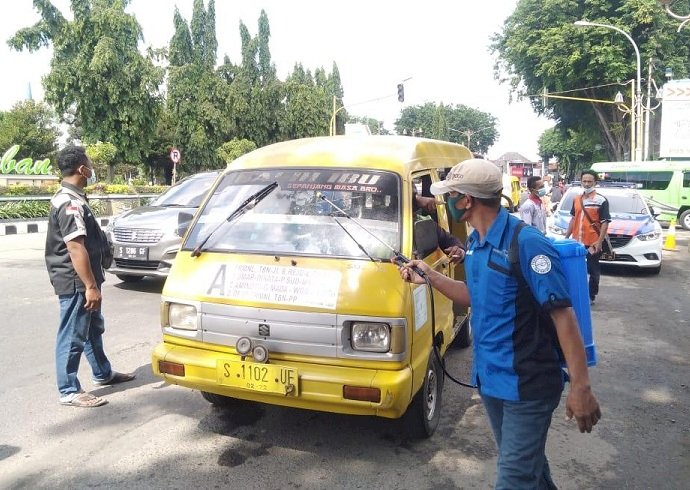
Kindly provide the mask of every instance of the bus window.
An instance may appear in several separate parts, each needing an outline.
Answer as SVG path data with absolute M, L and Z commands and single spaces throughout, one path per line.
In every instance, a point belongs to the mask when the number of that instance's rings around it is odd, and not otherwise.
M 690 171 L 687 171 L 683 173 L 683 187 L 686 188 L 690 188 Z
M 641 184 L 641 189 L 650 190 L 667 190 L 673 174 L 673 171 L 615 171 L 613 172 L 605 172 L 605 180 L 612 182 L 633 182 Z

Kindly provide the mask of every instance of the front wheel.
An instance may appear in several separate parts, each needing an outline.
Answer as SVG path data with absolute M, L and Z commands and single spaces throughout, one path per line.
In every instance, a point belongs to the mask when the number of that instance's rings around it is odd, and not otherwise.
M 690 230 L 690 209 L 686 209 L 683 213 L 682 212 L 679 218 L 679 222 L 683 229 L 688 230 Z
M 453 344 L 459 348 L 466 348 L 471 346 L 473 339 L 473 335 L 471 325 L 471 319 L 470 315 L 466 315 L 462 321 L 459 316 L 455 320 L 462 322 L 457 334 L 454 340 Z
M 444 375 L 440 364 L 434 352 L 432 350 L 429 360 L 424 380 L 422 386 L 415 396 L 406 413 L 404 421 L 410 436 L 417 439 L 426 438 L 430 437 L 435 431 L 440 421 Z
M 215 406 L 221 407 L 225 407 L 230 406 L 236 404 L 237 400 L 234 398 L 213 393 L 202 391 L 201 390 L 201 394 L 204 399 L 210 403 Z

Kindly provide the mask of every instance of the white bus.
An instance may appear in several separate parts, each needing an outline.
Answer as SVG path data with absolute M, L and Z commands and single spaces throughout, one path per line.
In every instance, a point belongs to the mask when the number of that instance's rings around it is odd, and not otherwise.
M 690 230 L 690 160 L 686 161 L 654 161 L 632 162 L 599 162 L 592 165 L 592 169 L 598 173 L 601 179 L 610 182 L 631 182 L 636 183 L 639 191 L 648 201 L 654 209 L 656 213 L 660 213 L 659 220 L 668 221 L 675 217 L 680 225 L 686 230 Z

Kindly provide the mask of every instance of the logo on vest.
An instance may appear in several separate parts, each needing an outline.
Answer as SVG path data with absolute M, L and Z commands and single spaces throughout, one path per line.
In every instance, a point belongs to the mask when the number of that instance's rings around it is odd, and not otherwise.
M 532 270 L 538 274 L 547 274 L 551 269 L 551 260 L 547 256 L 543 255 L 537 255 L 531 260 L 530 265 Z

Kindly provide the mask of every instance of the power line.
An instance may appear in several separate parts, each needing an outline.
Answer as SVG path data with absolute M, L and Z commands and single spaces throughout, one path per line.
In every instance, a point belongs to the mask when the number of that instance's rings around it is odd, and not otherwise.
M 626 82 L 619 82 L 604 84 L 588 87 L 574 89 L 556 92 L 549 92 L 549 94 L 557 95 L 562 94 L 575 92 L 612 86 L 622 86 L 629 85 L 630 81 Z M 538 94 L 536 95 L 528 95 L 525 97 L 542 97 L 542 94 Z

